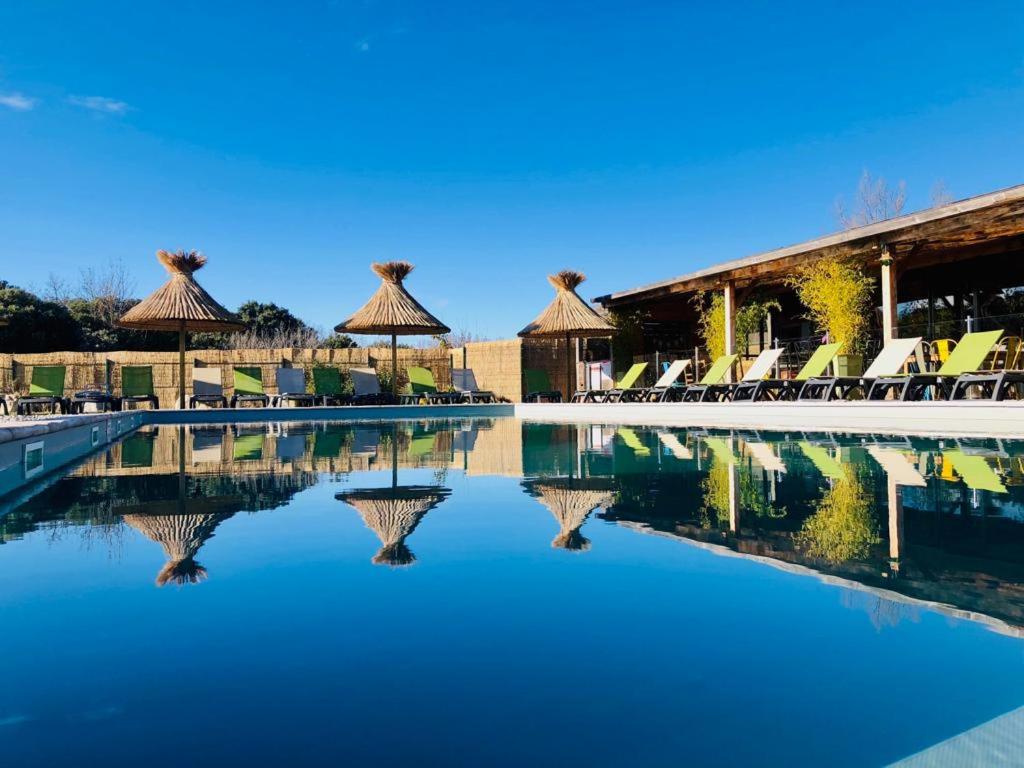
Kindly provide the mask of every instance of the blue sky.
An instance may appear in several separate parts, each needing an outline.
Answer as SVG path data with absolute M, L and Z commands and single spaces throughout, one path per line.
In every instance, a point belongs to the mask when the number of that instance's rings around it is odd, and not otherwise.
M 118 258 L 130 266 L 141 296 L 164 280 L 153 254 L 157 248 L 197 248 L 211 258 L 201 282 L 230 308 L 250 298 L 283 304 L 312 324 L 329 327 L 354 311 L 377 285 L 368 262 L 401 257 L 417 264 L 409 289 L 451 326 L 489 337 L 511 336 L 540 310 L 551 296 L 543 275 L 564 267 L 586 271 L 585 297 L 609 292 L 832 231 L 836 196 L 852 193 L 863 169 L 908 186 L 908 210 L 928 206 L 931 186 L 941 178 L 956 199 L 1024 182 L 1024 7 L 1019 3 L 786 3 L 526 2 L 506 3 L 320 2 L 270 3 L 0 1 L 0 278 L 41 288 L 50 272 L 74 281 L 81 267 Z

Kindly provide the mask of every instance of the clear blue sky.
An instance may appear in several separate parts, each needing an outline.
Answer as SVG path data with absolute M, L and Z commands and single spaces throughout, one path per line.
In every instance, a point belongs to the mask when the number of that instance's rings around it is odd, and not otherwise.
M 1024 6 L 1018 2 L 823 3 L 461 2 L 196 2 L 7 2 L 0 8 L 0 278 L 41 288 L 50 272 L 75 280 L 81 266 L 119 258 L 131 266 L 140 296 L 164 280 L 153 254 L 157 248 L 199 248 L 211 258 L 202 283 L 230 308 L 250 298 L 281 303 L 312 324 L 330 327 L 359 306 L 377 284 L 368 262 L 402 257 L 418 265 L 408 285 L 415 294 L 451 326 L 493 337 L 512 335 L 550 299 L 544 274 L 560 268 L 581 268 L 590 278 L 581 291 L 590 297 L 835 230 L 834 200 L 853 191 L 862 169 L 908 185 L 908 209 L 928 206 L 931 185 L 942 178 L 956 199 L 1024 182 Z

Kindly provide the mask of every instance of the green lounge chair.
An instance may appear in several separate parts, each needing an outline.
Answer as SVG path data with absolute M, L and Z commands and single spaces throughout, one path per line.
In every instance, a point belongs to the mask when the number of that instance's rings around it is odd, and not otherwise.
M 697 384 L 689 385 L 678 393 L 678 398 L 685 402 L 697 402 L 704 401 L 712 391 L 712 387 L 720 385 L 738 358 L 736 354 L 722 355 L 716 360 Z
M 311 393 L 306 392 L 305 373 L 302 368 L 278 368 L 275 373 L 276 384 L 279 392 L 273 399 L 273 406 L 282 407 L 288 403 L 293 403 L 297 406 L 314 406 L 317 397 Z
M 62 413 L 69 413 L 69 402 L 64 396 L 64 389 L 66 373 L 66 367 L 62 365 L 57 366 L 33 366 L 29 391 L 29 395 L 18 399 L 16 405 L 16 413 L 20 415 L 26 415 L 32 412 L 35 406 L 49 406 L 52 412 L 56 410 Z
M 159 402 L 153 387 L 153 371 L 152 366 L 123 366 L 121 370 L 121 408 L 126 403 L 149 403 L 152 409 L 159 409 Z
M 963 394 L 970 385 L 983 382 L 970 381 L 973 375 L 980 379 L 999 376 L 990 372 L 978 374 L 986 358 L 1003 333 L 1001 330 L 983 332 L 967 333 L 962 337 L 938 371 L 931 373 L 918 373 L 902 376 L 886 376 L 877 378 L 868 390 L 868 400 L 883 400 L 891 391 L 896 399 L 905 401 L 922 399 L 927 392 L 938 398 L 948 398 L 955 394 Z M 998 391 L 1002 385 L 995 387 Z
M 757 381 L 744 381 L 737 385 L 732 393 L 732 401 L 758 401 L 766 399 L 775 400 L 792 400 L 797 398 L 804 383 L 813 378 L 821 377 L 840 350 L 842 342 L 820 345 L 794 379 L 764 379 Z
M 562 395 L 560 391 L 554 390 L 551 386 L 549 377 L 546 371 L 539 369 L 525 369 L 524 374 L 526 386 L 526 394 L 523 402 L 562 402 Z
M 345 392 L 345 388 L 341 372 L 338 368 L 320 366 L 312 368 L 313 394 L 315 402 L 325 406 L 334 405 L 342 405 L 350 402 L 351 398 Z
M 237 367 L 233 369 L 234 389 L 230 402 L 230 408 L 237 408 L 240 403 L 255 403 L 263 407 L 268 407 L 270 403 L 270 398 L 265 392 L 262 380 L 262 371 L 260 367 Z
M 460 399 L 459 393 L 449 392 L 439 392 L 431 371 L 425 368 L 413 366 L 407 369 L 407 374 L 409 381 L 406 392 L 399 395 L 399 404 L 411 405 L 417 404 L 424 399 L 428 404 L 453 404 Z
M 681 390 L 685 387 L 678 385 L 678 381 L 692 362 L 688 359 L 674 361 L 664 369 L 664 373 L 653 386 L 641 391 L 640 396 L 630 399 L 648 402 L 663 402 L 670 398 L 670 390 Z
M 914 353 L 921 341 L 921 336 L 903 339 L 896 339 L 889 341 L 861 377 L 812 377 L 805 381 L 798 395 L 798 400 L 819 400 L 830 401 L 834 399 L 848 399 L 854 392 L 861 391 L 865 396 L 874 381 L 881 377 L 897 376 L 904 364 Z
M 312 456 L 317 459 L 332 459 L 340 456 L 345 434 L 339 425 L 327 424 L 315 433 Z
M 612 388 L 608 390 L 583 390 L 575 392 L 570 401 L 574 403 L 587 402 L 620 402 L 625 394 L 634 391 L 634 386 L 649 364 L 645 362 L 633 364 Z M 636 388 L 635 392 L 639 395 L 645 388 Z

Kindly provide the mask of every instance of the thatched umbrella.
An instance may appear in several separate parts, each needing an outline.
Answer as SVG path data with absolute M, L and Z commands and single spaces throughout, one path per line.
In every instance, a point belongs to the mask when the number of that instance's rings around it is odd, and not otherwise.
M 450 489 L 431 486 L 399 486 L 389 488 L 356 490 L 337 494 L 336 498 L 350 505 L 358 511 L 366 526 L 375 532 L 381 541 L 382 547 L 372 559 L 372 563 L 399 566 L 411 565 L 416 558 L 405 543 L 406 538 L 413 532 L 425 514 L 443 501 L 450 493 Z
M 566 343 L 567 375 L 567 401 L 572 395 L 574 364 L 574 356 L 571 351 L 571 338 L 610 337 L 614 332 L 614 327 L 583 300 L 574 290 L 586 279 L 582 273 L 569 270 L 564 270 L 554 275 L 549 275 L 548 280 L 556 290 L 555 299 L 532 322 L 520 331 L 518 335 L 525 338 L 564 338 Z
M 560 528 L 558 535 L 552 540 L 551 547 L 584 552 L 590 548 L 590 542 L 580 533 L 580 529 L 594 508 L 610 506 L 613 498 L 611 491 L 593 486 L 582 481 L 560 480 L 555 479 L 524 484 L 528 492 L 539 500 L 552 513 Z
M 160 288 L 121 317 L 117 324 L 128 329 L 156 331 L 177 331 L 179 335 L 179 407 L 185 408 L 185 357 L 186 335 L 188 331 L 233 332 L 243 330 L 246 326 L 239 318 L 214 300 L 194 279 L 193 273 L 206 265 L 206 257 L 195 251 L 172 251 L 158 250 L 157 258 L 171 274 L 171 278 Z
M 340 333 L 369 334 L 390 334 L 392 356 L 392 392 L 397 395 L 397 335 L 434 335 L 447 333 L 451 330 L 423 307 L 404 287 L 403 281 L 415 267 L 404 260 L 384 263 L 373 263 L 370 268 L 382 279 L 382 284 L 366 304 L 348 319 L 336 326 L 334 330 Z

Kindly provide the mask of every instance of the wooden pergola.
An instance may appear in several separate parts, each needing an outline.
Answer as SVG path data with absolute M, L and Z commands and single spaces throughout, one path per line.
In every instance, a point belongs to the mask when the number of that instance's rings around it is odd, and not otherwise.
M 924 297 L 931 286 L 931 268 L 963 262 L 973 281 L 984 281 L 997 288 L 1024 285 L 1024 186 L 1022 185 L 956 202 L 856 228 L 797 244 L 716 265 L 663 281 L 593 298 L 608 310 L 628 310 L 664 304 L 703 291 L 722 291 L 726 314 L 726 352 L 736 352 L 734 313 L 750 290 L 782 285 L 793 271 L 816 260 L 832 256 L 846 257 L 862 262 L 866 269 L 877 270 L 881 288 L 882 341 L 898 336 L 897 303 Z M 986 268 L 979 271 L 977 259 L 984 257 Z

